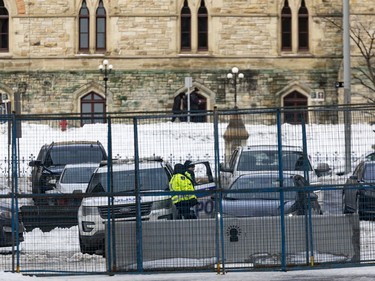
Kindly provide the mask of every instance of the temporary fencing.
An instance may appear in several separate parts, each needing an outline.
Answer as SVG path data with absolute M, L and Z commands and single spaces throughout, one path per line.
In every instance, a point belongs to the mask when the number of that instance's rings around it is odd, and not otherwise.
M 348 177 L 359 161 L 373 151 L 374 135 L 372 127 L 375 112 L 372 106 L 360 105 L 348 107 L 314 107 L 308 108 L 240 109 L 204 112 L 189 115 L 195 122 L 171 122 L 172 114 L 163 112 L 121 114 L 117 113 L 107 114 L 104 123 L 89 123 L 93 120 L 81 115 L 5 115 L 1 117 L 0 187 L 3 191 L 1 197 L 4 207 L 9 204 L 12 215 L 10 225 L 3 225 L 1 241 L 6 234 L 11 236 L 13 246 L 1 247 L 0 270 L 34 274 L 77 274 L 158 271 L 188 271 L 198 269 L 220 273 L 230 270 L 291 269 L 295 267 L 348 266 L 372 263 L 375 257 L 374 224 L 371 217 L 361 219 L 356 212 L 343 214 L 342 191 Z M 108 170 L 101 192 L 54 192 L 54 182 L 49 182 L 53 192 L 33 193 L 30 161 L 41 160 L 40 149 L 46 143 L 100 141 L 108 155 L 108 160 L 99 164 Z M 265 186 L 248 186 L 241 190 L 232 190 L 228 184 L 238 177 L 230 168 L 234 158 L 232 152 L 239 146 L 277 146 L 274 163 L 262 156 L 255 161 L 277 168 L 273 172 L 263 171 L 276 178 Z M 151 191 L 144 188 L 171 176 L 175 163 L 183 164 L 187 159 L 196 163 L 195 171 L 197 180 L 196 191 L 178 194 L 197 195 L 199 203 L 192 208 L 197 216 L 194 220 L 180 219 L 169 198 L 178 193 L 169 190 L 168 181 Z M 295 186 L 286 180 L 291 176 L 283 172 L 282 152 L 293 146 L 300 146 L 303 157 L 302 174 L 307 182 L 303 186 Z M 122 165 L 130 165 L 132 173 L 121 173 L 130 177 L 133 184 L 129 187 L 126 176 L 118 181 L 125 187 L 121 194 L 116 191 L 115 169 L 126 170 Z M 144 162 L 158 163 L 165 170 L 164 176 L 143 176 Z M 328 167 L 317 180 L 310 177 L 305 161 L 308 157 L 317 172 Z M 55 174 L 48 167 L 41 165 L 33 168 L 44 174 Z M 312 203 L 316 195 L 322 212 L 317 212 Z M 296 197 L 300 209 L 289 210 Z M 26 229 L 20 237 L 19 227 L 23 225 Z M 227 183 L 224 173 L 233 174 Z M 288 123 L 290 116 L 294 116 L 293 123 Z M 365 188 L 359 183 L 354 189 Z M 89 207 L 80 208 L 82 201 Z M 257 203 L 255 213 L 250 212 Z

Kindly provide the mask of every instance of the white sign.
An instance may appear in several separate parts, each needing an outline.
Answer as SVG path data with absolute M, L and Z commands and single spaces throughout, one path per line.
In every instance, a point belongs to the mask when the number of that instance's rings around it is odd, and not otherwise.
M 192 77 L 185 77 L 185 87 L 187 88 L 191 88 L 192 86 Z

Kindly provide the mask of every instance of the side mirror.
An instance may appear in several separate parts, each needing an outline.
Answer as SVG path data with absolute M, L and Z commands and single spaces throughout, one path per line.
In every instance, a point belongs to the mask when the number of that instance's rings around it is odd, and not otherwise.
M 53 179 L 51 179 L 47 182 L 47 186 L 55 188 L 56 186 L 57 181 L 54 177 Z
M 33 160 L 29 162 L 29 166 L 32 167 L 37 167 L 41 166 L 41 161 L 39 160 Z

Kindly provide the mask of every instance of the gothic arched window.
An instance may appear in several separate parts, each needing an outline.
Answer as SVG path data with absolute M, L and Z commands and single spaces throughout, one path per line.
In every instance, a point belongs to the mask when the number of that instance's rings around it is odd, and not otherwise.
M 9 15 L 8 11 L 4 5 L 3 0 L 0 0 L 0 52 L 8 52 L 9 50 Z
M 198 50 L 208 50 L 208 20 L 207 7 L 206 9 L 204 0 L 201 0 L 201 5 L 198 11 Z
M 89 18 L 90 17 L 88 8 L 87 7 L 86 2 L 87 1 L 83 0 L 81 8 L 79 12 L 79 50 L 82 51 L 88 51 L 89 49 L 89 33 L 90 29 Z
M 85 124 L 101 123 L 105 123 L 106 104 L 106 100 L 101 96 L 95 92 L 91 92 L 81 98 L 81 115 L 82 119 L 81 123 L 82 127 Z
M 96 50 L 106 50 L 106 11 L 103 5 L 103 1 L 101 0 L 100 1 L 98 7 L 96 11 Z
M 286 50 L 291 50 L 292 48 L 292 23 L 291 10 L 289 6 L 288 0 L 285 0 L 284 7 L 282 8 L 281 15 L 281 49 L 285 51 Z
M 308 50 L 309 48 L 309 35 L 308 28 L 309 30 L 308 17 L 308 10 L 305 4 L 305 0 L 302 0 L 301 7 L 299 8 L 298 17 L 298 50 Z

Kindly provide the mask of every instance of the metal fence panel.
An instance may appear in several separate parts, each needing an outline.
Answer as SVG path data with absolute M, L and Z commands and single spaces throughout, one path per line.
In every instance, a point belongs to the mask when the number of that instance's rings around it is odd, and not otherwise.
M 310 265 L 367 262 L 374 261 L 373 220 L 362 219 L 357 222 L 356 215 L 342 215 L 342 188 L 348 176 L 346 169 L 349 162 L 351 170 L 369 152 L 373 151 L 373 108 L 369 106 L 338 107 L 332 108 L 308 108 L 306 125 L 284 123 L 284 109 L 238 110 L 203 113 L 206 122 L 170 122 L 172 116 L 164 113 L 142 114 L 113 114 L 106 124 L 90 124 L 80 127 L 82 117 L 73 115 L 25 116 L 9 116 L 2 118 L 0 143 L 2 148 L 0 157 L 1 187 L 7 199 L 15 198 L 14 203 L 21 207 L 21 218 L 26 228 L 19 252 L 5 248 L 0 264 L 1 270 L 48 273 L 78 272 L 82 273 L 103 272 L 110 270 L 171 270 L 169 261 L 172 257 L 178 261 L 175 270 L 194 268 L 203 268 L 208 270 L 229 269 L 241 264 L 253 270 L 260 267 L 283 268 L 295 265 Z M 216 192 L 198 193 L 200 204 L 195 207 L 199 219 L 195 221 L 178 220 L 144 221 L 139 216 L 132 222 L 119 223 L 113 227 L 114 233 L 106 231 L 104 245 L 120 245 L 110 253 L 85 254 L 81 252 L 77 215 L 79 205 L 67 206 L 34 205 L 34 198 L 62 202 L 74 200 L 78 202 L 91 196 L 85 193 L 63 194 L 32 194 L 30 161 L 35 160 L 42 145 L 60 141 L 84 141 L 100 141 L 112 158 L 136 162 L 141 159 L 159 156 L 171 165 L 189 160 L 209 163 L 215 180 Z M 220 177 L 221 163 L 228 162 L 233 149 L 239 145 L 275 145 L 279 146 L 294 145 L 301 146 L 311 159 L 314 168 L 319 168 L 319 163 L 326 163 L 331 167 L 330 173 L 320 178 L 311 188 L 320 198 L 324 214 L 311 221 L 293 217 L 229 218 L 223 214 L 216 219 L 222 199 L 226 192 Z M 15 118 L 22 123 L 22 137 L 11 136 Z M 185 249 L 178 240 L 188 230 L 189 247 Z M 109 207 L 114 194 L 104 193 L 103 198 Z M 348 110 L 350 114 L 350 124 L 343 124 Z M 131 224 L 132 233 L 128 235 L 129 227 L 116 226 Z M 110 230 L 112 221 L 103 219 Z M 141 201 L 137 201 L 137 211 L 141 212 Z M 62 127 L 62 120 L 67 120 L 67 128 Z M 161 262 L 155 260 L 159 255 L 163 258 Z M 201 262 L 189 259 L 201 257 Z M 352 136 L 348 139 L 348 125 Z M 142 195 L 134 191 L 135 197 Z M 172 195 L 168 190 L 165 195 Z

